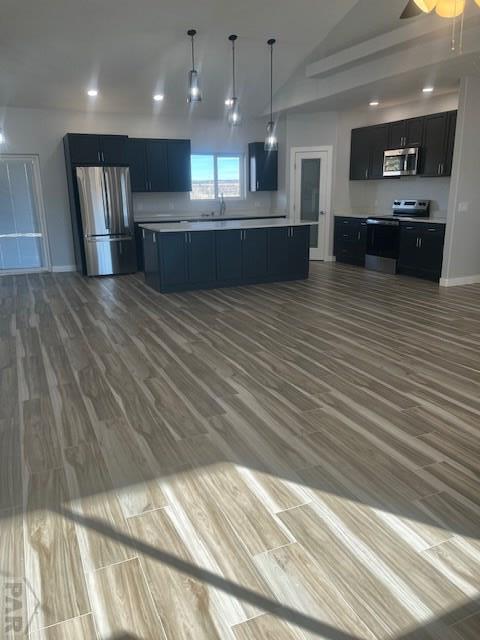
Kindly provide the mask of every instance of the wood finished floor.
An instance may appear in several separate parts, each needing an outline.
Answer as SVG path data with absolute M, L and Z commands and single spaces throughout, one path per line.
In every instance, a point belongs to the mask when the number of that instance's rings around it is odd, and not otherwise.
M 322 638 L 328 640 L 472 640 L 480 637 L 480 286 L 443 290 L 430 283 L 336 265 L 313 265 L 309 281 L 161 296 L 146 287 L 139 276 L 85 280 L 73 274 L 0 277 L 0 523 L 1 639 L 25 637 L 15 614 L 34 640 L 146 639 L 243 640 Z

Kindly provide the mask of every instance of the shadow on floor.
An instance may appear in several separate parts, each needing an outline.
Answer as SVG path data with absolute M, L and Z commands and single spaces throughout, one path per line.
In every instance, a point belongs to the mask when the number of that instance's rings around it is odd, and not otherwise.
M 286 621 L 291 624 L 327 640 L 363 640 L 359 637 L 349 634 L 290 607 L 279 604 L 279 603 L 203 568 L 199 567 L 176 556 L 131 537 L 96 519 L 75 513 L 67 509 L 63 508 L 56 511 L 60 515 L 82 526 L 90 528 L 105 537 L 109 537 L 139 553 L 158 561 L 215 589 L 220 590 L 244 602 L 252 605 Z M 468 602 L 399 636 L 393 640 L 441 640 L 448 631 L 447 624 L 453 619 L 460 620 L 480 609 L 480 597 Z M 110 640 L 136 640 L 135 636 L 127 635 L 119 635 Z

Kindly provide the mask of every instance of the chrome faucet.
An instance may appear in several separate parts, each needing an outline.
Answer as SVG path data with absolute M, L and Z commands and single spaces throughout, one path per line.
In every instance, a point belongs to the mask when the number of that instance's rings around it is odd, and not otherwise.
M 226 212 L 226 204 L 223 193 L 220 196 L 219 214 L 220 216 L 224 216 Z

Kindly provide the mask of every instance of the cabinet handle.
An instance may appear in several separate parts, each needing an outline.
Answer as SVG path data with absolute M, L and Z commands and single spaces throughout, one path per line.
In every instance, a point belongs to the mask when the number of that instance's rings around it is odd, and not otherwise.
M 157 234 L 153 233 L 153 243 L 156 244 L 156 235 Z
M 257 179 L 256 184 L 256 190 L 259 190 L 259 182 Z
M 444 163 L 441 163 L 441 170 L 440 172 L 442 176 L 444 172 Z
M 142 229 L 142 238 L 145 239 L 145 231 L 146 230 Z
M 97 151 L 97 157 L 99 162 L 101 162 L 101 160 L 100 151 Z
M 422 248 L 422 239 L 420 236 L 419 241 L 419 248 Z
M 365 169 L 365 179 L 368 179 L 368 169 L 369 168 Z
M 102 162 L 105 162 L 104 156 L 104 152 L 103 151 L 101 152 L 102 158 Z
M 358 236 L 357 239 L 360 240 L 361 233 L 360 232 L 359 230 L 357 236 Z

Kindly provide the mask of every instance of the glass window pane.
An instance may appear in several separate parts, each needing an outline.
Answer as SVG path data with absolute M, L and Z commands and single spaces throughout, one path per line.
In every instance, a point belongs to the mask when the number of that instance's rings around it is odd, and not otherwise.
M 214 155 L 191 155 L 191 161 L 192 183 L 191 199 L 215 199 L 214 171 Z
M 39 268 L 43 266 L 43 241 L 35 197 L 35 179 L 33 161 L 11 158 L 0 158 L 0 269 L 24 269 Z
M 240 170 L 240 158 L 237 156 L 222 156 L 217 158 L 218 186 L 218 193 L 219 195 L 223 194 L 224 198 L 241 197 Z
M 319 218 L 320 175 L 320 159 L 310 158 L 301 160 L 301 168 L 300 217 L 301 221 L 317 222 Z M 310 247 L 314 248 L 318 246 L 318 227 L 313 225 L 310 228 Z

